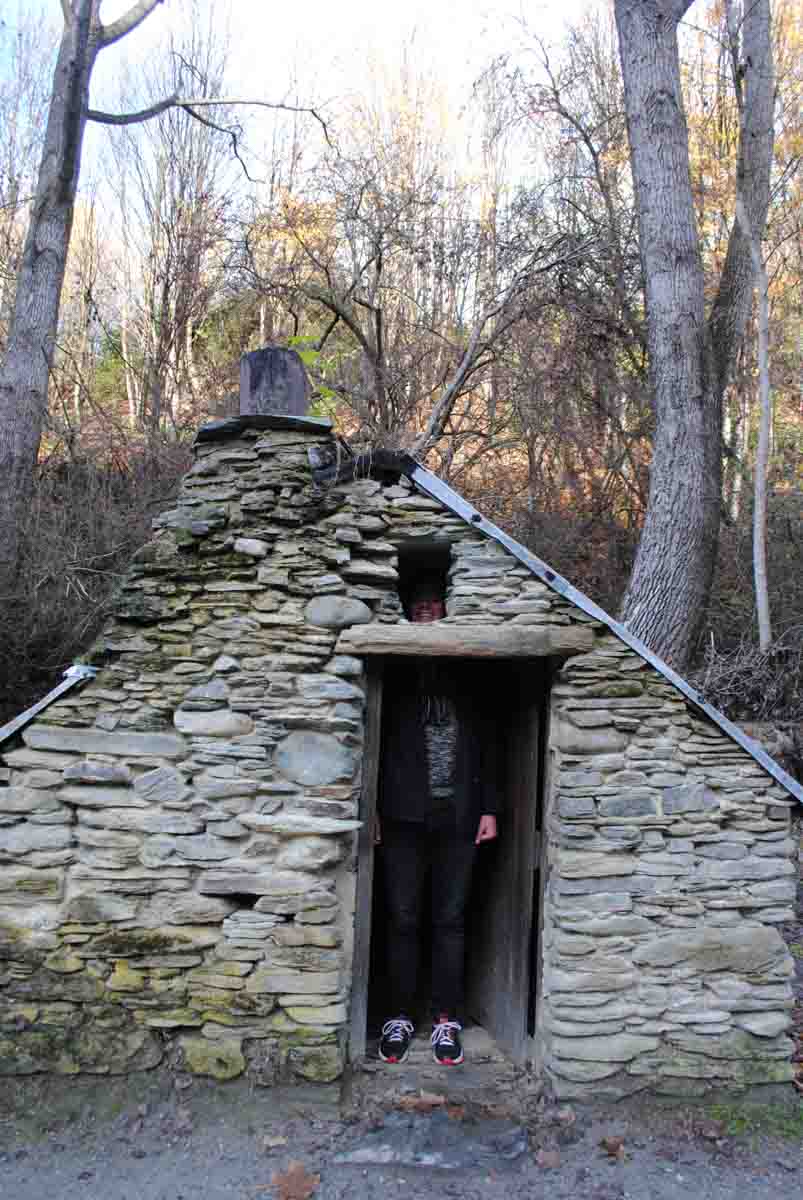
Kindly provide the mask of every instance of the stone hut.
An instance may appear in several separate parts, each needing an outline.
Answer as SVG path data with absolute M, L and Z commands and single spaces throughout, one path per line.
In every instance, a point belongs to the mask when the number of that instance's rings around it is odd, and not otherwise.
M 392 655 L 460 656 L 497 687 L 504 735 L 506 809 L 498 845 L 485 862 L 469 960 L 470 1012 L 509 1057 L 542 1075 L 560 1097 L 620 1097 L 640 1090 L 683 1095 L 791 1079 L 792 959 L 777 926 L 792 917 L 797 864 L 789 813 L 802 791 L 777 765 L 619 625 L 412 459 L 399 454 L 352 460 L 325 419 L 256 413 L 203 427 L 176 506 L 157 520 L 153 539 L 136 555 L 101 639 L 53 697 L 0 734 L 0 1073 L 124 1073 L 166 1062 L 223 1080 L 247 1072 L 262 1083 L 294 1076 L 331 1081 L 364 1053 L 374 975 L 371 951 L 374 857 L 370 830 L 379 776 L 383 666 Z M 434 626 L 410 625 L 402 608 L 407 580 L 422 567 L 443 572 L 448 615 Z

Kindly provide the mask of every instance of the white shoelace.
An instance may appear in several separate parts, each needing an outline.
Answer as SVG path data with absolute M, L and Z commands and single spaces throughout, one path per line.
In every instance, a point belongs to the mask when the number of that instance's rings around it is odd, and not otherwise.
M 431 1043 L 433 1047 L 442 1044 L 449 1046 L 455 1046 L 455 1041 L 454 1033 L 461 1031 L 462 1027 L 460 1023 L 456 1021 L 441 1021 L 436 1024 L 431 1035 Z
M 410 1021 L 402 1018 L 388 1020 L 382 1027 L 382 1037 L 392 1041 L 403 1042 L 406 1036 L 412 1038 L 414 1031 L 414 1026 Z

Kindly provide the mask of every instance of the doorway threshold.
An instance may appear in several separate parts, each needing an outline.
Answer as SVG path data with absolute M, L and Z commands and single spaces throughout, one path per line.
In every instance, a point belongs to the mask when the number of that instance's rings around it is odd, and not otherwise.
M 531 1074 L 505 1056 L 482 1026 L 474 1024 L 465 1027 L 462 1037 L 466 1061 L 459 1066 L 445 1067 L 433 1061 L 428 1028 L 423 1029 L 413 1040 L 407 1060 L 402 1064 L 384 1064 L 378 1057 L 376 1039 L 369 1039 L 366 1058 L 351 1071 L 348 1106 L 360 1112 L 386 1112 L 393 1109 L 416 1111 L 455 1110 L 455 1119 L 485 1115 L 520 1117 L 542 1090 Z

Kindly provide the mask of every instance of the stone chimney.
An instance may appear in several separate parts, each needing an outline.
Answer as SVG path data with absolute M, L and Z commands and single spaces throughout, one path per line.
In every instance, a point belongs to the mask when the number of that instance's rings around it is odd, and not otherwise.
M 294 350 L 276 346 L 267 346 L 258 350 L 242 354 L 240 365 L 240 416 L 265 415 L 285 415 L 302 417 L 308 414 L 310 390 L 304 366 L 299 354 Z

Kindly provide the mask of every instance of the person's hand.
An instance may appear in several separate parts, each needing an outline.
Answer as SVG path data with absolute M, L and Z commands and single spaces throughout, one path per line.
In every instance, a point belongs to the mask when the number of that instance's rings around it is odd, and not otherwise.
M 481 816 L 475 840 L 475 844 L 480 845 L 481 843 L 493 840 L 497 838 L 498 834 L 496 817 L 490 814 L 486 814 Z
M 379 814 L 377 813 L 374 818 L 373 839 L 375 845 L 380 845 L 382 841 L 381 824 Z

